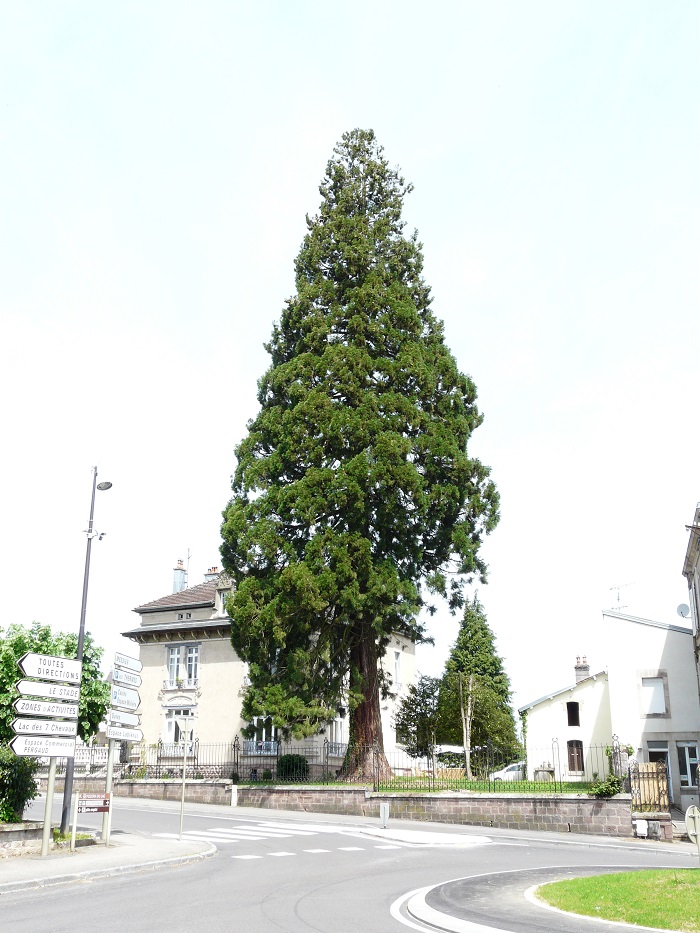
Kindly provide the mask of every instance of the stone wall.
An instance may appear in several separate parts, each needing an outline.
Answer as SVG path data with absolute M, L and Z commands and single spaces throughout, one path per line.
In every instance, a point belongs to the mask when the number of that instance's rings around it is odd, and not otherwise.
M 520 795 L 472 795 L 443 793 L 435 794 L 373 794 L 361 788 L 339 788 L 315 789 L 300 787 L 238 787 L 238 805 L 277 809 L 349 814 L 379 818 L 379 802 L 389 802 L 391 817 L 403 819 L 513 829 L 607 835 L 629 837 L 633 835 L 629 795 L 620 794 L 613 798 L 601 799 L 585 797 L 540 797 Z
M 444 792 L 432 794 L 376 794 L 362 787 L 325 787 L 250 785 L 234 785 L 225 780 L 205 781 L 187 780 L 185 798 L 187 802 L 230 805 L 233 785 L 240 806 L 307 812 L 354 815 L 379 818 L 379 802 L 389 802 L 391 816 L 401 819 L 502 828 L 632 837 L 634 833 L 630 796 L 625 794 L 603 799 L 579 796 L 541 796 L 508 794 L 476 795 Z M 180 801 L 183 786 L 179 780 L 152 780 L 115 780 L 113 790 L 115 796 Z M 104 790 L 104 777 L 75 781 L 74 790 L 99 792 Z M 660 838 L 671 838 L 664 824 Z
M 119 780 L 114 782 L 113 791 L 116 796 L 123 797 L 142 798 L 173 801 L 180 801 L 182 796 L 182 782 L 177 780 L 151 780 Z M 185 787 L 185 801 L 193 803 L 198 803 L 230 805 L 231 801 L 232 785 L 231 781 L 193 781 L 187 780 Z
M 43 830 L 43 822 L 26 821 L 21 823 L 0 824 L 0 858 L 3 857 L 41 851 Z

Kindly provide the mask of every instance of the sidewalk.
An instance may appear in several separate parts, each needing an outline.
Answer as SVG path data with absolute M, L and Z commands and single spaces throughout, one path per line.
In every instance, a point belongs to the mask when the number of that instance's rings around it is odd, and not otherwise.
M 101 843 L 78 847 L 73 853 L 68 849 L 55 850 L 43 858 L 39 854 L 9 856 L 0 859 L 0 896 L 8 892 L 47 886 L 123 873 L 150 871 L 170 865 L 199 861 L 215 854 L 216 848 L 208 843 L 186 839 L 181 842 L 177 840 L 158 839 L 132 834 L 112 832 L 109 848 Z

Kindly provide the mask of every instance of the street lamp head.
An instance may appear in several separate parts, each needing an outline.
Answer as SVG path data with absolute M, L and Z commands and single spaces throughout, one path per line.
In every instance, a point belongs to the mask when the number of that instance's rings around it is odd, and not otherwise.
M 97 489 L 101 491 L 107 490 L 111 488 L 113 483 L 106 481 L 105 482 L 101 482 L 97 484 Z

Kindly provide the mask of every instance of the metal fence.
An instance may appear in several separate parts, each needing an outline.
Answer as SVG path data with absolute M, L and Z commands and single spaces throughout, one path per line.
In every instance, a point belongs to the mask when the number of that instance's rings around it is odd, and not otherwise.
M 596 782 L 602 781 L 611 773 L 627 777 L 628 767 L 626 756 L 615 742 L 610 746 L 587 746 L 571 742 L 561 747 L 555 740 L 547 748 L 529 749 L 527 756 L 522 748 L 500 749 L 490 744 L 472 749 L 467 759 L 463 752 L 448 752 L 432 749 L 423 757 L 411 757 L 400 749 L 384 755 L 377 747 L 354 748 L 349 756 L 346 744 L 313 740 L 298 744 L 269 741 L 261 742 L 237 737 L 229 743 L 201 743 L 197 740 L 183 743 L 158 743 L 153 745 L 121 743 L 115 756 L 115 776 L 127 779 L 178 779 L 185 773 L 187 779 L 224 779 L 243 784 L 270 783 L 348 784 L 369 785 L 376 791 L 418 792 L 443 790 L 500 793 L 587 793 Z M 75 761 L 75 776 L 101 773 L 106 770 L 107 748 L 94 746 L 78 750 Z
M 648 763 L 634 763 L 629 769 L 630 792 L 632 796 L 632 810 L 639 812 L 665 812 L 669 810 L 669 790 L 666 764 L 662 762 L 652 762 Z

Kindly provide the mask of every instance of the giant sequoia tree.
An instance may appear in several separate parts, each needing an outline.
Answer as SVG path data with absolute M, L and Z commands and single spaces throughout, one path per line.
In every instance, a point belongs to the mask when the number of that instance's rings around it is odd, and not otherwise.
M 498 520 L 498 497 L 487 468 L 467 453 L 468 438 L 481 421 L 473 382 L 460 372 L 444 341 L 442 324 L 432 315 L 430 292 L 422 277 L 422 253 L 416 235 L 403 235 L 402 201 L 411 188 L 384 157 L 372 131 L 355 130 L 344 135 L 325 171 L 319 215 L 307 219 L 308 230 L 296 261 L 296 294 L 289 300 L 267 346 L 272 364 L 258 385 L 261 409 L 238 448 L 232 498 L 224 513 L 222 559 L 237 585 L 230 604 L 233 647 L 250 665 L 251 685 L 244 702 L 244 716 L 270 714 L 278 726 L 297 736 L 311 734 L 347 707 L 351 721 L 347 771 L 363 771 L 366 746 L 381 745 L 380 694 L 386 689 L 379 661 L 392 632 L 423 638 L 419 614 L 427 592 L 443 594 L 453 607 L 460 605 L 463 580 L 486 574 L 478 546 Z

